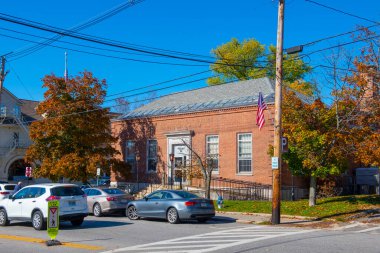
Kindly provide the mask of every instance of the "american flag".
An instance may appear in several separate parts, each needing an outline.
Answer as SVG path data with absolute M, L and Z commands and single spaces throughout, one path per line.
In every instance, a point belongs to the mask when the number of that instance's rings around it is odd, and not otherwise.
M 264 114 L 264 110 L 268 108 L 267 107 L 265 103 L 261 92 L 259 92 L 258 105 L 257 115 L 256 119 L 256 123 L 258 126 L 260 131 L 263 126 L 265 122 Z

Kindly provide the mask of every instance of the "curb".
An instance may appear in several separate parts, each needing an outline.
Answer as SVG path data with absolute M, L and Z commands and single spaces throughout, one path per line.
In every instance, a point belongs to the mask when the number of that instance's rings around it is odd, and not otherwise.
M 254 216 L 258 216 L 271 217 L 271 214 L 263 213 L 255 213 L 239 212 L 221 211 L 216 211 L 216 213 L 221 214 L 241 215 Z M 281 218 L 295 219 L 304 220 L 317 220 L 317 218 L 315 217 L 300 216 L 290 215 L 281 215 Z

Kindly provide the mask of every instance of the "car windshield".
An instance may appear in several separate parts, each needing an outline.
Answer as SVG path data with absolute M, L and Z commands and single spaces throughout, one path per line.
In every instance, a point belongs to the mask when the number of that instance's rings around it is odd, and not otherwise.
M 55 187 L 51 189 L 51 194 L 55 196 L 74 196 L 83 195 L 84 193 L 79 187 L 71 186 L 61 186 L 59 187 Z
M 126 194 L 126 193 L 119 189 L 115 188 L 110 188 L 106 189 L 101 189 L 108 194 Z
M 187 199 L 194 198 L 198 198 L 200 197 L 196 195 L 188 192 L 182 191 L 176 191 L 175 193 L 181 197 Z

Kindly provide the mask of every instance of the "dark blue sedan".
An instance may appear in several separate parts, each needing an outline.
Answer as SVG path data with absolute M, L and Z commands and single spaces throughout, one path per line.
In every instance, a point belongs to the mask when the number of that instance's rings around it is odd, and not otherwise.
M 208 199 L 202 198 L 194 194 L 185 191 L 175 190 L 160 190 L 154 192 L 139 200 L 129 202 L 127 206 L 126 213 L 127 217 L 132 220 L 136 220 L 141 217 L 152 218 L 159 218 L 166 219 L 173 224 L 178 223 L 182 220 L 187 220 L 194 219 L 200 222 L 205 222 L 216 215 L 213 201 Z

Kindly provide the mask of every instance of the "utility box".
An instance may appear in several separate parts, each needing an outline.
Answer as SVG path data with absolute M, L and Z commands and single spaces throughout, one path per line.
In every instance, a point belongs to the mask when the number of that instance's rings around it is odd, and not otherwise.
M 380 172 L 379 168 L 358 168 L 355 170 L 356 174 L 356 184 L 358 188 L 359 193 L 362 194 L 380 194 Z

